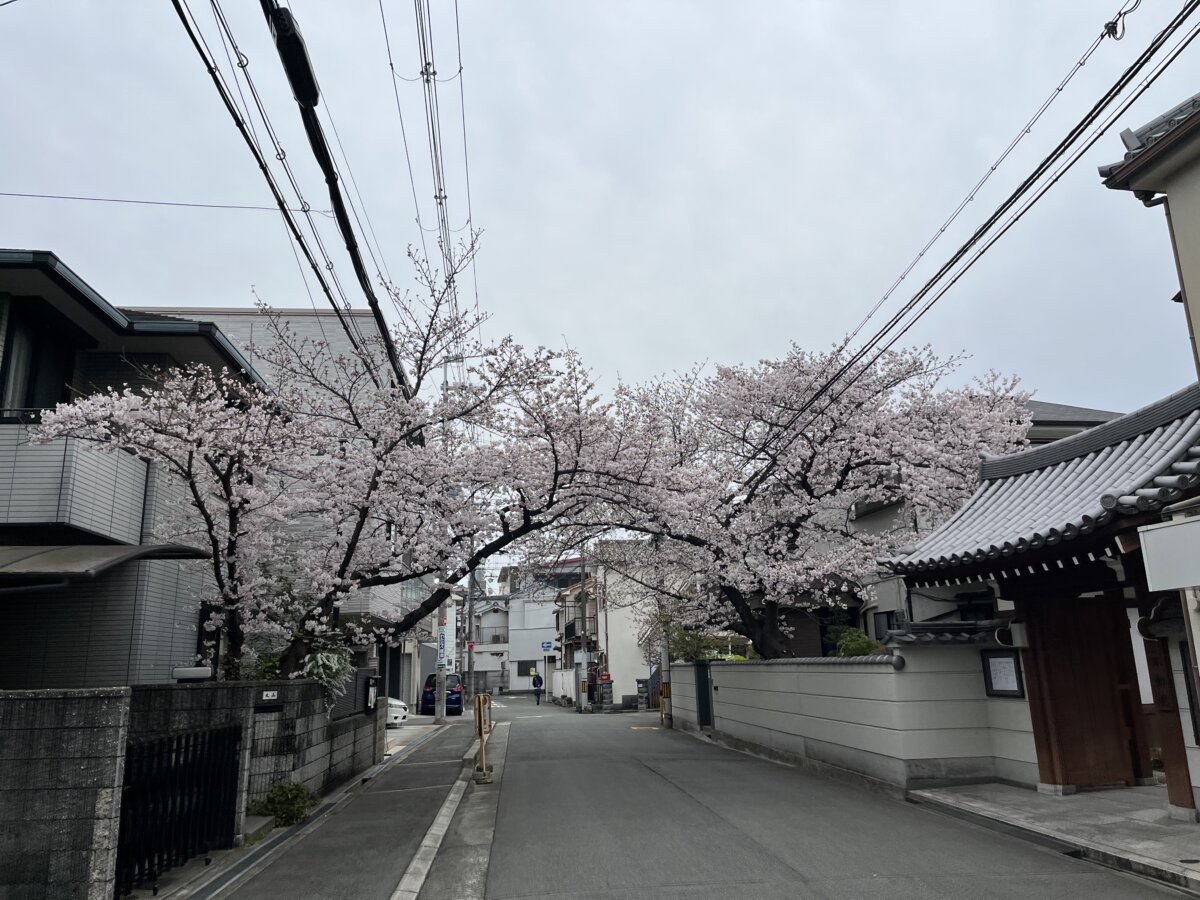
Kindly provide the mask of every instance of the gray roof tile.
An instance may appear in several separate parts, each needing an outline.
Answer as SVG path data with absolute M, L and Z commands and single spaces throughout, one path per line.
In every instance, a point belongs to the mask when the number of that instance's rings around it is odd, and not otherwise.
M 1014 555 L 1071 540 L 1123 516 L 1155 510 L 1181 499 L 1185 492 L 1200 485 L 1200 383 L 1141 409 L 1060 441 L 1007 456 L 986 458 L 981 468 L 983 481 L 973 496 L 951 518 L 913 546 L 880 563 L 898 573 L 923 572 Z

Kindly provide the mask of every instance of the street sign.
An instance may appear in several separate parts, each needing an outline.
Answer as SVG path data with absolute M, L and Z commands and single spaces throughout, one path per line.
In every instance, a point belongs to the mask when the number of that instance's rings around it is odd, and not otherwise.
M 468 649 L 473 649 L 476 643 L 472 640 L 467 642 Z
M 547 652 L 553 649 L 553 641 L 541 641 L 541 650 Z

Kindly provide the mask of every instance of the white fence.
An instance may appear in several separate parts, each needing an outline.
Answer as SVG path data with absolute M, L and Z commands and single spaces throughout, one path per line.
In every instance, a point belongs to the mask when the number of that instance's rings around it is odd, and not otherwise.
M 996 779 L 1032 786 L 1038 781 L 1029 705 L 1025 699 L 986 697 L 979 649 L 970 645 L 904 649 L 898 670 L 889 657 L 710 663 L 713 733 L 726 742 L 789 760 L 836 767 L 904 788 Z M 677 663 L 671 667 L 672 712 L 677 727 L 697 729 L 697 691 L 694 665 Z

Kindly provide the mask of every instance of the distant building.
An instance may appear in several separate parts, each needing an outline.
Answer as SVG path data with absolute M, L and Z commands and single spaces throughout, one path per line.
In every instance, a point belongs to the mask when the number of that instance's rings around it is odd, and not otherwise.
M 270 364 L 262 355 L 274 344 L 275 334 L 259 309 L 242 307 L 140 308 L 139 313 L 161 317 L 192 316 L 220 330 L 268 380 L 274 377 Z M 377 666 L 382 679 L 381 689 L 391 696 L 415 705 L 423 681 L 419 647 L 420 635 L 431 636 L 435 631 L 434 618 L 431 614 L 398 647 L 372 647 L 359 652 L 357 663 L 366 666 Z M 384 625 L 395 620 L 429 596 L 432 587 L 424 581 L 413 581 L 402 584 L 367 588 L 353 593 L 343 602 L 339 614 L 342 620 L 357 620 L 366 625 Z M 350 354 L 353 348 L 339 320 L 339 314 L 331 309 L 282 308 L 271 311 L 281 317 L 297 339 L 324 343 L 335 354 Z M 353 321 L 364 334 L 372 334 L 377 327 L 370 310 L 343 310 L 340 315 Z

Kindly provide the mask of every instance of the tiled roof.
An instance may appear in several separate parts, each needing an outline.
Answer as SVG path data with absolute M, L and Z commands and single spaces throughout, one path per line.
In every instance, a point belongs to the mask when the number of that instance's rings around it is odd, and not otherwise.
M 1199 383 L 1144 408 L 1068 438 L 1008 456 L 986 458 L 981 466 L 982 485 L 958 512 L 924 539 L 881 563 L 898 573 L 922 572 L 1013 556 L 1085 535 L 1123 515 L 1149 512 L 1179 500 L 1191 489 L 1200 486 L 1200 387 Z
M 1099 173 L 1108 187 L 1118 189 L 1130 189 L 1134 173 L 1154 164 L 1190 138 L 1200 127 L 1200 94 L 1197 94 L 1143 126 L 1135 130 L 1127 129 L 1120 134 L 1127 151 L 1121 161 L 1099 166 Z
M 1103 423 L 1119 417 L 1121 413 L 1034 400 L 1028 400 L 1027 404 L 1034 424 L 1055 423 L 1064 423 L 1084 425 Z
M 1197 94 L 1177 106 L 1168 112 L 1135 130 L 1127 130 L 1120 135 L 1128 150 L 1123 161 L 1129 161 L 1155 144 L 1200 110 L 1200 94 Z

